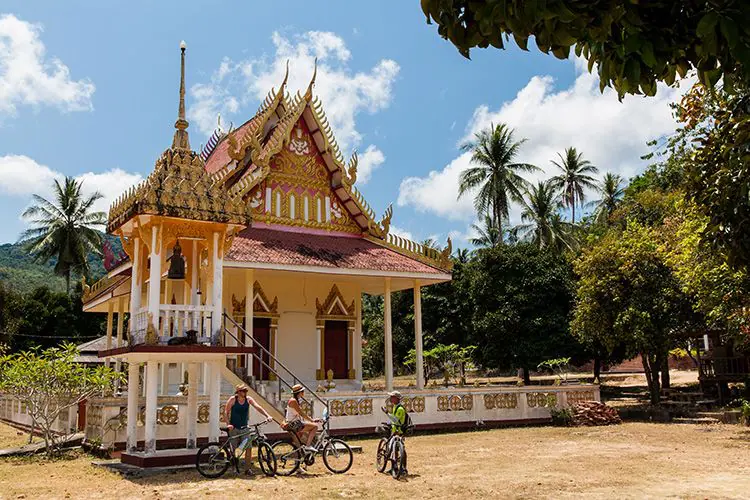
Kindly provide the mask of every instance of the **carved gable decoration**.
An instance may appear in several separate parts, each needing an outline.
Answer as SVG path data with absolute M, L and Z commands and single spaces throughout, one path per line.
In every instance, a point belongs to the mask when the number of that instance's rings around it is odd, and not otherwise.
M 266 314 L 276 316 L 278 315 L 278 297 L 275 296 L 272 302 L 267 297 L 258 281 L 255 281 L 253 287 L 253 310 L 254 314 L 262 316 Z
M 318 151 L 304 119 L 300 118 L 294 125 L 289 136 L 289 142 L 270 159 L 268 175 L 249 192 L 247 202 L 257 222 L 304 227 L 356 234 L 362 233 L 363 229 L 354 219 L 349 211 L 340 200 L 332 186 L 332 176 L 322 156 Z
M 337 286 L 334 283 L 325 301 L 321 304 L 316 297 L 317 318 L 351 319 L 356 316 L 355 302 L 352 299 L 351 305 L 347 306 L 344 298 Z
M 233 293 L 232 295 L 232 309 L 233 315 L 244 315 L 246 307 L 246 298 L 243 298 L 240 302 Z

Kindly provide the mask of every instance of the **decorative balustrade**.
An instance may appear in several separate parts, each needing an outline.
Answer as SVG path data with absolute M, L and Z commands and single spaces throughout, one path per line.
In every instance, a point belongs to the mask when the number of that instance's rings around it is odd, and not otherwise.
M 703 376 L 707 378 L 730 378 L 741 377 L 750 374 L 750 359 L 746 357 L 706 357 L 700 359 Z
M 160 343 L 167 343 L 171 338 L 186 336 L 188 331 L 196 331 L 196 339 L 199 343 L 210 342 L 213 329 L 212 312 L 212 306 L 199 305 L 161 304 L 159 310 L 159 319 L 154 325 Z M 133 344 L 145 343 L 149 325 L 149 312 L 147 308 L 142 308 L 133 318 L 130 330 Z

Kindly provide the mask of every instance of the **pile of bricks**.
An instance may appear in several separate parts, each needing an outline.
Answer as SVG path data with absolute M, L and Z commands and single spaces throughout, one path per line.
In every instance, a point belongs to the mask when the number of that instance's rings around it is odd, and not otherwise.
M 616 409 L 608 406 L 603 403 L 594 401 L 587 401 L 574 404 L 571 409 L 573 414 L 573 424 L 577 426 L 598 426 L 620 424 L 621 420 Z

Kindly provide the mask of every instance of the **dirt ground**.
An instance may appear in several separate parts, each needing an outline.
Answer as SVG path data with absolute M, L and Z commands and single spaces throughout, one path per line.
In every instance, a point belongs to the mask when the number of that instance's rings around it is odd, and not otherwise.
M 459 433 L 414 436 L 407 439 L 410 476 L 398 482 L 374 470 L 375 440 L 356 441 L 365 448 L 363 454 L 356 454 L 352 471 L 340 476 L 330 474 L 319 461 L 308 469 L 308 474 L 292 477 L 246 479 L 231 472 L 217 480 L 203 479 L 194 469 L 136 479 L 127 479 L 91 464 L 87 456 L 47 463 L 34 459 L 8 459 L 0 461 L 0 499 L 61 498 L 241 498 L 250 495 L 263 498 L 444 498 L 459 496 L 471 498 L 747 498 L 750 490 L 750 429 L 727 425 L 699 426 L 668 424 L 629 423 L 606 428 L 513 428 Z M 0 425 L 0 436 L 14 438 L 14 433 Z
M 7 425 L 0 424 L 0 448 L 8 448 L 20 446 L 28 443 L 28 433 L 25 433 Z

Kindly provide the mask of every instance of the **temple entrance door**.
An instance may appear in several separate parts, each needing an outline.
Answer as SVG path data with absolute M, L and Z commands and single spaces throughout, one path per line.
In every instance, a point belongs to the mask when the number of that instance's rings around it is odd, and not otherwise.
M 348 378 L 348 356 L 347 349 L 348 323 L 345 321 L 336 321 L 328 320 L 325 322 L 324 341 L 324 354 L 325 370 L 324 377 L 326 377 L 329 369 L 333 370 L 334 378 L 339 379 L 344 379 Z
M 253 318 L 253 335 L 254 343 L 260 344 L 266 351 L 270 352 L 270 318 Z M 270 358 L 268 354 L 259 349 L 257 354 L 262 358 L 264 363 L 261 363 L 259 359 L 253 356 L 252 360 L 253 364 L 253 374 L 257 380 L 269 380 L 269 372 Z

